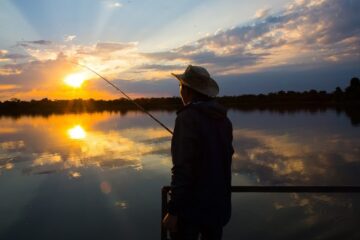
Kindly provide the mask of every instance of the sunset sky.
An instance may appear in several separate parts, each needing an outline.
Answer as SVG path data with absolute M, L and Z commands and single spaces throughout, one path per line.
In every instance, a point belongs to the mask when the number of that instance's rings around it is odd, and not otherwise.
M 250 1 L 228 0 L 117 0 L 33 0 L 0 0 L 0 101 L 15 98 L 28 100 L 45 98 L 56 99 L 86 98 L 111 99 L 121 96 L 94 74 L 72 63 L 77 62 L 88 65 L 134 97 L 178 96 L 178 83 L 169 73 L 182 73 L 188 64 L 205 66 L 220 85 L 220 95 L 236 95 L 252 93 L 265 93 L 283 90 L 302 91 L 312 89 L 332 91 L 338 86 L 345 87 L 351 78 L 360 75 L 360 0 L 254 0 Z M 78 88 L 68 82 L 78 81 Z

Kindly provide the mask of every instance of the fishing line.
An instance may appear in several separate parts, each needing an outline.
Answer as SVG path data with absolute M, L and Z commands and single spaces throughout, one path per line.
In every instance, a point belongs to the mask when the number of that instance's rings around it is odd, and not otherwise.
M 121 93 L 131 102 L 155 121 L 159 124 L 172 135 L 173 135 L 173 131 L 172 131 L 167 127 L 159 120 L 146 110 L 139 104 L 135 101 L 123 91 L 118 87 L 114 84 L 104 77 L 102 76 L 94 70 L 87 66 L 76 62 L 68 61 L 70 62 L 77 65 L 82 67 L 90 71 L 98 76 L 105 81 L 114 88 Z

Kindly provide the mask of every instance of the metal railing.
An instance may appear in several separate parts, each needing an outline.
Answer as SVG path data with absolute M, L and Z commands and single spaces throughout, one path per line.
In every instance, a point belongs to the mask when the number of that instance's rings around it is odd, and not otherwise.
M 360 186 L 232 186 L 231 191 L 237 193 L 250 193 L 248 192 L 255 193 L 360 193 Z M 170 190 L 170 186 L 163 186 L 161 193 L 161 212 L 162 210 L 161 219 L 161 240 L 168 240 L 167 230 L 163 227 L 162 220 L 166 214 L 167 210 L 168 194 Z

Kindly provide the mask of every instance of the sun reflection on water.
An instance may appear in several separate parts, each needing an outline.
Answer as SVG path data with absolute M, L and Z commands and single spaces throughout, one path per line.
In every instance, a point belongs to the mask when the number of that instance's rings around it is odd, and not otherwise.
M 71 139 L 79 140 L 84 139 L 85 139 L 86 135 L 86 133 L 84 129 L 83 129 L 81 125 L 77 125 L 68 130 L 68 134 Z

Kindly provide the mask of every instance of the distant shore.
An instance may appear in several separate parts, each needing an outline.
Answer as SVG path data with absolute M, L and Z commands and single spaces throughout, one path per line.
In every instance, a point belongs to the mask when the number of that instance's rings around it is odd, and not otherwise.
M 282 112 L 308 111 L 310 112 L 323 111 L 327 109 L 334 109 L 339 112 L 344 112 L 351 117 L 353 123 L 360 124 L 360 82 L 358 78 L 352 78 L 349 85 L 344 91 L 338 87 L 331 93 L 313 90 L 302 92 L 286 91 L 280 91 L 276 93 L 253 95 L 229 96 L 216 97 L 217 101 L 228 108 L 246 111 L 259 110 L 266 110 Z M 80 99 L 66 100 L 52 100 L 46 98 L 39 100 L 23 101 L 19 99 L 13 99 L 0 102 L 0 116 L 39 115 L 47 116 L 53 114 L 57 114 L 93 112 L 110 111 L 124 113 L 138 109 L 132 102 L 124 98 L 109 100 Z M 151 110 L 174 111 L 182 107 L 182 103 L 180 97 L 167 97 L 165 98 L 138 98 L 134 100 L 147 110 Z

